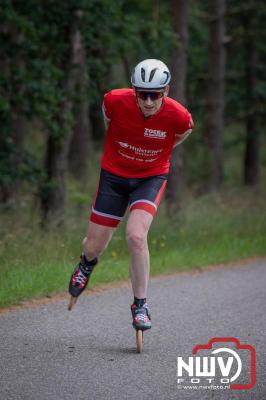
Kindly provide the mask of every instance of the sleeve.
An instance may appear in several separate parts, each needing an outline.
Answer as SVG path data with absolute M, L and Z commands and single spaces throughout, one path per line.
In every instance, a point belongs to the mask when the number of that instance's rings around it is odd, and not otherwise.
M 179 116 L 179 128 L 177 132 L 178 135 L 182 135 L 188 131 L 188 130 L 192 130 L 194 127 L 194 123 L 191 115 L 186 109 L 186 111 L 183 115 L 181 119 Z
M 103 114 L 105 120 L 110 121 L 112 118 L 113 109 L 113 105 L 112 92 L 109 92 L 104 95 L 104 97 L 102 106 L 102 110 Z
M 192 131 L 195 125 L 194 124 L 191 114 L 187 111 L 184 116 L 184 117 L 179 123 L 181 122 L 181 124 L 180 124 L 176 134 L 175 135 L 174 146 L 181 144 L 190 134 Z

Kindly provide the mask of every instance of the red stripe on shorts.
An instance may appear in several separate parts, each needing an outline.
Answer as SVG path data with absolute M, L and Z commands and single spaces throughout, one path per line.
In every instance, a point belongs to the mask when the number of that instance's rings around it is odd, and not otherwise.
M 164 180 L 164 181 L 154 201 L 154 202 L 157 207 L 159 203 L 163 194 L 165 188 L 167 183 L 167 180 Z
M 96 214 L 92 212 L 90 217 L 90 221 L 91 221 L 97 224 L 110 227 L 117 227 L 118 223 L 119 225 L 120 220 L 116 219 L 114 219 L 111 217 L 107 217 L 100 215 Z
M 130 211 L 131 211 L 135 209 L 141 209 L 148 212 L 149 213 L 153 216 L 156 214 L 156 207 L 144 201 L 138 201 L 130 207 Z

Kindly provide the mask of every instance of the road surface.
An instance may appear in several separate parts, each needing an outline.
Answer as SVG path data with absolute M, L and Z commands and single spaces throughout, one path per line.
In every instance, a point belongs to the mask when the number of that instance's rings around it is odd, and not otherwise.
M 30 308 L 13 311 L 0 315 L 0 400 L 136 400 L 236 399 L 259 400 L 266 399 L 266 289 L 266 260 L 257 260 L 242 266 L 235 266 L 153 279 L 149 288 L 149 303 L 151 308 L 153 329 L 145 334 L 144 349 L 141 354 L 136 354 L 134 332 L 131 326 L 129 307 L 132 297 L 130 287 L 124 287 L 111 289 L 100 294 L 83 295 L 72 312 L 67 311 L 67 299 Z M 186 362 L 196 344 L 206 344 L 208 340 L 215 337 L 235 337 L 242 343 L 252 345 L 256 351 L 257 382 L 254 388 L 248 390 L 216 389 L 191 389 L 177 388 L 177 357 L 181 355 Z M 248 383 L 249 378 L 248 371 L 249 365 L 244 365 L 242 373 L 243 382 Z

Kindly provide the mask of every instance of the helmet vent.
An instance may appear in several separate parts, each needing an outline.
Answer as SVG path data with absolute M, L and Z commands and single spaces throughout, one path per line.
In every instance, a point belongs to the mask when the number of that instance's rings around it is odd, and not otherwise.
M 145 69 L 143 68 L 141 68 L 141 77 L 143 81 L 144 83 L 145 81 Z
M 149 81 L 150 82 L 151 82 L 157 69 L 158 68 L 156 68 L 152 70 L 150 74 Z
M 165 85 L 168 80 L 170 74 L 168 74 L 170 73 L 166 71 L 162 72 L 166 75 L 165 79 L 162 79 L 160 82 L 160 84 L 164 85 L 164 83 Z

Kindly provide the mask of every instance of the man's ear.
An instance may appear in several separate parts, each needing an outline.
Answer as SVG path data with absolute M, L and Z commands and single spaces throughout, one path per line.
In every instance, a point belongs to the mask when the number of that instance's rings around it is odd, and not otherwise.
M 170 87 L 168 84 L 165 88 L 164 95 L 164 97 L 168 96 L 170 88 Z

